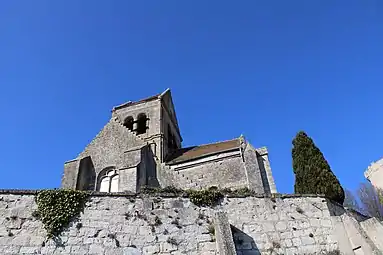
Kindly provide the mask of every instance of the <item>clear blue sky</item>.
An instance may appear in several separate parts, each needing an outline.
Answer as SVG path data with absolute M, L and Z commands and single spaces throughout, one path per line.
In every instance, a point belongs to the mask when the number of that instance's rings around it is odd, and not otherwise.
M 176 0 L 154 1 L 0 1 L 0 172 L 0 188 L 23 188 L 27 189 L 59 187 L 65 161 L 76 157 L 109 119 L 111 107 L 129 100 L 135 100 L 161 92 L 169 87 L 172 91 L 184 141 L 184 146 L 230 139 L 242 134 L 256 146 L 268 146 L 271 165 L 279 192 L 292 192 L 294 183 L 291 158 L 291 142 L 297 131 L 304 130 L 312 137 L 325 156 L 344 187 L 354 190 L 364 179 L 363 172 L 369 164 L 383 156 L 382 102 L 383 86 L 383 1 L 180 1 Z

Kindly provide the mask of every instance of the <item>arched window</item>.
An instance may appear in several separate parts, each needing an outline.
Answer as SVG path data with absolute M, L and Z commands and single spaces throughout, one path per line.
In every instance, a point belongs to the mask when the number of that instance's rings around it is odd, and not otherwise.
M 147 122 L 148 118 L 147 118 L 146 114 L 142 113 L 138 115 L 137 120 L 137 130 L 136 130 L 138 135 L 141 134 L 147 133 L 146 132 L 147 126 Z
M 133 128 L 134 120 L 132 116 L 128 116 L 125 120 L 124 122 L 124 126 L 127 128 L 131 131 L 133 131 Z
M 106 169 L 108 170 L 104 170 L 100 173 L 99 178 L 98 191 L 103 192 L 118 192 L 119 190 L 119 176 L 116 170 L 114 169 Z

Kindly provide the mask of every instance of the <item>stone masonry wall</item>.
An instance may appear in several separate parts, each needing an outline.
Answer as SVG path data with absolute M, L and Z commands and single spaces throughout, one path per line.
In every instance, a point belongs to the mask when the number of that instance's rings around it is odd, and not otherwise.
M 59 247 L 52 241 L 45 242 L 45 231 L 41 222 L 31 215 L 36 208 L 33 192 L 7 192 L 12 194 L 0 194 L 0 254 L 112 254 L 116 255 L 161 254 L 215 254 L 226 245 L 234 241 L 236 253 L 241 255 L 258 254 L 309 254 L 339 250 L 339 238 L 335 235 L 333 222 L 331 220 L 331 212 L 328 208 L 329 201 L 320 197 L 292 197 L 270 198 L 255 197 L 239 198 L 226 198 L 215 209 L 195 206 L 188 198 L 170 197 L 137 197 L 117 194 L 108 196 L 93 194 L 78 222 L 74 222 L 68 230 L 62 234 Z M 226 225 L 231 227 L 232 236 L 221 236 L 219 232 L 214 233 L 214 223 L 218 224 L 214 216 L 217 211 L 225 212 L 228 220 Z
M 184 189 L 203 189 L 212 186 L 216 186 L 222 188 L 226 187 L 229 188 L 233 188 L 248 187 L 248 182 L 246 176 L 244 165 L 238 151 L 230 158 L 226 158 L 224 157 L 227 153 L 218 154 L 204 159 L 192 161 L 194 165 L 190 165 L 190 163 L 181 163 L 170 167 L 173 172 L 175 177 L 175 181 L 174 186 Z M 263 190 L 257 190 L 261 194 Z

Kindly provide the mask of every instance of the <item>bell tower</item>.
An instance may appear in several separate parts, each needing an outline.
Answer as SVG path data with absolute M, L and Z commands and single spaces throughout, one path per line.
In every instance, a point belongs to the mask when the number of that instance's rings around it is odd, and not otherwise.
M 142 140 L 144 144 L 150 144 L 153 153 L 160 162 L 164 162 L 165 158 L 176 149 L 181 148 L 182 139 L 179 128 L 170 89 L 166 89 L 163 93 L 144 99 L 134 102 L 130 101 L 121 105 L 114 107 L 112 111 L 112 117 L 117 119 L 121 124 L 140 139 Z

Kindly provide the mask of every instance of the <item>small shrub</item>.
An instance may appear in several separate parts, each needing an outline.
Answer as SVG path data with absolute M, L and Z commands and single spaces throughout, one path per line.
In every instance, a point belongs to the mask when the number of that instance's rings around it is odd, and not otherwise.
M 147 186 L 145 186 L 141 188 L 140 192 L 144 194 L 154 194 L 158 192 L 158 188 L 151 187 Z
M 163 188 L 159 191 L 162 193 L 172 193 L 176 195 L 178 194 L 182 194 L 183 192 L 183 190 L 181 189 L 179 189 L 173 186 L 168 186 Z
M 210 188 L 206 190 L 188 190 L 187 193 L 189 197 L 191 202 L 198 206 L 212 206 L 210 207 L 217 205 L 219 202 L 223 197 L 223 193 L 214 187 L 215 188 Z
M 15 236 L 14 235 L 9 229 L 8 234 L 9 237 Z
M 222 193 L 227 194 L 231 194 L 231 195 L 244 197 L 251 196 L 255 194 L 255 192 L 246 187 L 242 187 L 244 188 L 234 189 L 236 190 L 224 189 L 223 188 Z
M 164 229 L 163 234 L 163 235 L 167 235 L 169 233 L 167 229 Z
M 13 214 L 10 218 L 13 220 L 17 220 L 18 217 L 14 215 Z
M 311 233 L 310 232 L 309 237 L 313 238 L 315 236 Z
M 296 210 L 298 213 L 303 214 L 304 213 L 303 209 L 302 209 L 299 207 L 297 207 Z

